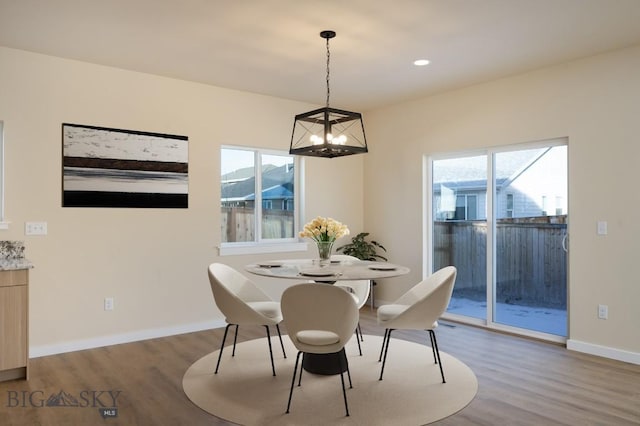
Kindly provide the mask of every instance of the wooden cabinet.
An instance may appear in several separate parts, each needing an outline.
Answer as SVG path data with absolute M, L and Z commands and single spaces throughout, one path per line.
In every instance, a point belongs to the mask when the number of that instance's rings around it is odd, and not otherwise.
M 28 378 L 28 269 L 0 271 L 0 381 L 24 378 Z

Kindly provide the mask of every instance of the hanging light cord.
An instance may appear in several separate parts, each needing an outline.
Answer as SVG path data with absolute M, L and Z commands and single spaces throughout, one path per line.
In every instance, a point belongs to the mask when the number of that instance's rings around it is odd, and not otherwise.
M 327 55 L 326 76 L 327 93 L 326 100 L 326 107 L 329 108 L 330 88 L 330 61 L 329 38 L 327 38 L 326 41 Z

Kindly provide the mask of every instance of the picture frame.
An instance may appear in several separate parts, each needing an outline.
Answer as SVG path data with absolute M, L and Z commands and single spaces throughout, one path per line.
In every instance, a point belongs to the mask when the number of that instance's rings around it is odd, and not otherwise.
M 62 123 L 62 207 L 148 208 L 188 208 L 188 137 L 175 135 L 66 123 Z

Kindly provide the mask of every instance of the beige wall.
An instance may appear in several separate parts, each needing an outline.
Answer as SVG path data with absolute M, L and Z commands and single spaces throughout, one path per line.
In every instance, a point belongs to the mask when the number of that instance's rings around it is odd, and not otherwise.
M 213 303 L 206 272 L 207 264 L 220 260 L 239 268 L 253 260 L 314 255 L 311 246 L 308 252 L 218 258 L 219 230 L 219 148 L 222 143 L 288 150 L 294 115 L 317 106 L 13 50 L 0 47 L 0 121 L 4 121 L 6 196 L 6 220 L 11 222 L 9 230 L 0 231 L 0 238 L 25 240 L 27 257 L 36 265 L 30 276 L 30 324 L 32 353 L 41 354 L 208 327 L 223 320 Z M 109 209 L 61 207 L 61 125 L 65 122 L 189 136 L 189 209 Z M 363 228 L 363 156 L 331 160 L 313 159 L 306 160 L 306 219 L 319 215 L 330 215 L 348 224 L 355 233 Z M 25 221 L 47 221 L 48 236 L 24 236 Z M 267 290 L 275 296 L 287 286 L 265 279 Z M 103 298 L 115 297 L 115 311 L 103 311 Z
M 0 120 L 4 121 L 5 147 L 6 219 L 11 222 L 9 230 L 0 231 L 1 238 L 25 240 L 29 259 L 37 266 L 31 272 L 31 348 L 39 354 L 196 329 L 218 323 L 222 318 L 214 307 L 206 276 L 206 265 L 221 260 L 239 268 L 250 261 L 281 257 L 290 254 L 218 257 L 219 145 L 234 144 L 287 149 L 294 115 L 316 106 L 8 49 L 0 47 Z M 365 118 L 370 154 L 330 160 L 310 159 L 306 161 L 306 220 L 318 214 L 332 216 L 348 224 L 353 232 L 368 231 L 388 248 L 390 260 L 411 266 L 411 275 L 378 285 L 377 298 L 390 301 L 422 276 L 422 156 L 566 136 L 569 140 L 570 278 L 570 348 L 636 361 L 640 358 L 639 312 L 640 286 L 633 267 L 640 248 L 640 226 L 633 213 L 640 210 L 635 163 L 640 154 L 638 108 L 640 96 L 640 46 L 366 113 Z M 189 135 L 189 209 L 78 209 L 61 207 L 61 122 Z M 47 221 L 48 236 L 24 236 L 24 221 Z M 275 298 L 287 285 L 259 279 Z M 598 303 L 609 304 L 609 321 L 597 320 Z M 596 236 L 596 221 L 608 220 L 609 235 Z M 102 303 L 105 296 L 115 296 L 115 311 L 103 312 Z M 291 253 L 289 257 L 314 256 L 312 246 L 307 253 Z
M 392 260 L 408 264 L 412 269 L 412 276 L 380 284 L 377 297 L 382 300 L 392 300 L 422 276 L 422 155 L 460 151 L 568 136 L 569 167 L 570 297 L 570 348 L 640 362 L 640 280 L 635 269 L 640 251 L 640 224 L 636 214 L 640 209 L 638 162 L 640 155 L 640 46 L 584 59 L 375 111 L 368 114 L 367 128 L 370 150 L 365 160 L 365 228 L 386 245 Z M 599 219 L 608 221 L 608 236 L 596 236 L 596 223 Z M 609 305 L 609 320 L 598 320 L 597 304 Z

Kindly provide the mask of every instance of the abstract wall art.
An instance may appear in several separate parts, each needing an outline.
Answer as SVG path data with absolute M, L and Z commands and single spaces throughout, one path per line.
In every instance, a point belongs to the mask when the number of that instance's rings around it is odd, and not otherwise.
M 182 136 L 63 123 L 62 129 L 63 162 L 62 207 L 166 208 L 188 208 L 188 137 Z

